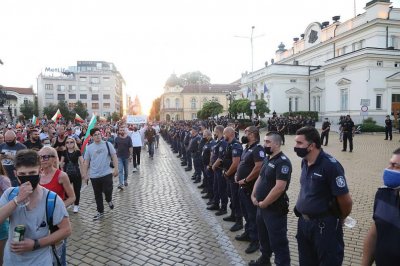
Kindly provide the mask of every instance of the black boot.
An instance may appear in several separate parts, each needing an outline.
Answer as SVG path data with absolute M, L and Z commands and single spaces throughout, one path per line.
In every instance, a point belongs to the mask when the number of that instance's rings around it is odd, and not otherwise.
M 241 235 L 237 235 L 235 238 L 235 240 L 240 241 L 245 241 L 249 242 L 251 241 L 249 236 L 247 232 L 243 232 Z
M 227 212 L 227 208 L 225 207 L 221 207 L 221 209 L 217 212 L 215 214 L 216 216 L 220 216 L 226 214 Z
M 256 260 L 251 260 L 248 265 L 251 266 L 271 266 L 270 260 L 271 259 L 266 256 L 262 255 Z
M 245 251 L 246 254 L 250 254 L 255 252 L 259 250 L 259 242 L 258 240 L 254 241 L 255 240 L 251 241 L 248 247 Z
M 207 206 L 207 210 L 214 210 L 212 211 L 216 210 L 219 210 L 219 206 L 215 204 L 210 205 L 208 208 Z
M 237 222 L 230 228 L 231 233 L 232 232 L 235 232 L 240 230 L 243 229 L 243 223 Z

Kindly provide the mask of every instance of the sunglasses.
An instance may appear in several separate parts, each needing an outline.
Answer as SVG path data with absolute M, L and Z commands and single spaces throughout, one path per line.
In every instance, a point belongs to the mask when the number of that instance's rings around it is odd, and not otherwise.
M 47 161 L 51 158 L 55 158 L 57 156 L 51 155 L 40 155 L 41 160 L 46 161 Z

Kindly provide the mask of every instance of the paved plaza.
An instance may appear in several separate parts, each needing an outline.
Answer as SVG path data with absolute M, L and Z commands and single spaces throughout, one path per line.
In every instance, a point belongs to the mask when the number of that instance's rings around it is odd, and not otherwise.
M 258 258 L 259 252 L 248 255 L 243 252 L 248 243 L 241 243 L 233 239 L 236 234 L 228 231 L 232 223 L 222 221 L 222 217 L 216 217 L 213 212 L 206 210 L 206 201 L 201 198 L 200 190 L 191 181 L 191 172 L 185 172 L 180 165 L 180 161 L 165 142 L 161 140 L 159 149 L 156 149 L 154 159 L 150 159 L 143 149 L 140 171 L 129 174 L 129 186 L 123 191 L 113 190 L 115 209 L 110 211 L 107 206 L 105 216 L 101 221 L 91 221 L 96 211 L 93 192 L 90 185 L 83 193 L 79 215 L 69 211 L 74 231 L 68 241 L 68 264 L 73 265 L 246 265 L 250 260 Z M 399 135 L 395 133 L 393 141 L 385 141 L 383 134 L 367 135 L 355 135 L 353 153 L 341 152 L 341 144 L 336 133 L 331 132 L 328 146 L 323 149 L 337 158 L 344 166 L 353 202 L 353 210 L 350 216 L 357 220 L 357 224 L 353 229 L 345 228 L 344 233 L 346 247 L 343 265 L 360 265 L 363 240 L 371 222 L 373 200 L 376 190 L 382 183 L 381 177 L 393 150 L 399 146 Z M 292 181 L 288 193 L 290 200 L 290 209 L 288 223 L 288 234 L 292 261 L 292 265 L 298 265 L 297 245 L 295 237 L 297 219 L 292 212 L 299 190 L 300 159 L 293 153 L 294 136 L 286 136 L 286 145 L 281 147 L 292 161 L 293 167 Z

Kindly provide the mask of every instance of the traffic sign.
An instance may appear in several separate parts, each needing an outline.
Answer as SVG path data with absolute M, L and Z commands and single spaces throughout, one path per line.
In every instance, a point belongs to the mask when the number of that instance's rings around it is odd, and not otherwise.
M 361 116 L 368 116 L 368 106 L 364 105 L 361 107 L 360 117 Z
M 256 104 L 253 100 L 251 103 L 251 106 L 256 106 Z

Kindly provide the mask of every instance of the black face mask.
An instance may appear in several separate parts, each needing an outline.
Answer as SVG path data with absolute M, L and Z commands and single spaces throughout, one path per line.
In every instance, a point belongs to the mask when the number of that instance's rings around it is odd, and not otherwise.
M 265 153 L 269 155 L 270 155 L 274 152 L 271 150 L 271 147 L 264 147 Z
M 34 191 L 39 183 L 40 178 L 39 175 L 31 175 L 29 176 L 18 176 L 19 181 L 20 179 L 21 184 L 25 183 L 29 181 L 31 184 Z
M 134 128 L 133 131 L 136 132 L 137 130 L 137 128 Z
M 241 141 L 241 143 L 246 144 L 249 142 L 248 137 L 246 136 L 242 136 Z
M 229 137 L 225 137 L 224 140 L 228 142 L 229 142 Z
M 214 139 L 217 140 L 218 140 L 218 135 L 214 135 Z
M 10 142 L 6 142 L 7 145 L 13 147 L 11 146 L 15 146 L 16 142 L 16 140 L 14 140 Z
M 309 153 L 308 148 L 309 147 L 304 148 L 300 148 L 294 147 L 294 151 L 297 155 L 298 156 L 301 158 L 303 158 Z

